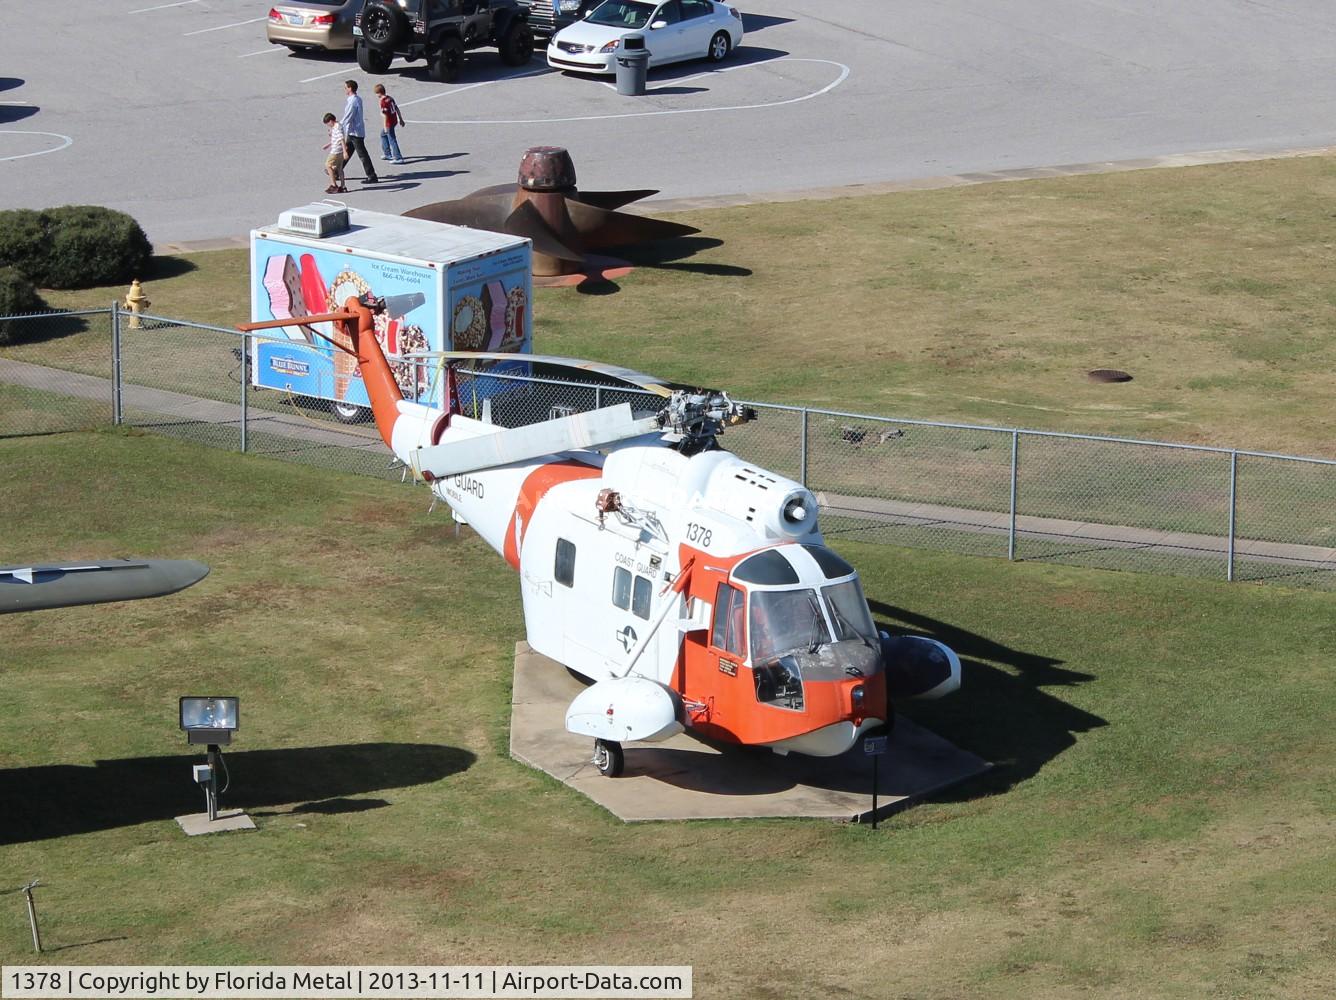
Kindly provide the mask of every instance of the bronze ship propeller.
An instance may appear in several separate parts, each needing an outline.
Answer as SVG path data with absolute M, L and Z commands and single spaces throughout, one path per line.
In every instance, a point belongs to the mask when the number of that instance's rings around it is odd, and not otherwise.
M 700 232 L 694 227 L 617 211 L 622 206 L 657 193 L 656 189 L 586 192 L 578 191 L 574 165 L 566 148 L 541 145 L 527 150 L 521 161 L 517 183 L 492 186 L 474 192 L 461 199 L 434 203 L 404 212 L 405 216 L 526 237 L 533 241 L 533 274 L 542 277 L 575 274 L 584 272 L 587 253 L 640 242 L 674 238 Z

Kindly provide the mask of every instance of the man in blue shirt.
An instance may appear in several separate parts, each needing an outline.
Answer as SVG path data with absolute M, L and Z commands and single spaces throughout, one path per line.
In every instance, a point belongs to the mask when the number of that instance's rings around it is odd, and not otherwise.
M 345 80 L 345 90 L 347 98 L 340 123 L 344 132 L 346 147 L 346 161 L 351 161 L 354 151 L 358 154 L 366 176 L 365 183 L 377 183 L 378 179 L 373 162 L 365 146 L 365 125 L 362 99 L 357 95 L 358 85 L 354 79 Z

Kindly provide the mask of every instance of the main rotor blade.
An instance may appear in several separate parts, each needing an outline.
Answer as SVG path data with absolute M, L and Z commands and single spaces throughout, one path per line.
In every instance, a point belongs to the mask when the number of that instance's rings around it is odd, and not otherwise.
M 538 364 L 553 368 L 566 368 L 578 373 L 591 373 L 623 382 L 634 388 L 666 398 L 676 389 L 693 388 L 679 383 L 667 382 L 657 377 L 607 363 L 555 356 L 515 353 L 454 351 L 444 352 L 412 352 L 403 356 L 407 359 L 420 360 L 518 362 L 528 364 Z
M 660 428 L 654 416 L 634 420 L 629 403 L 550 420 L 512 429 L 500 429 L 495 433 L 419 448 L 410 462 L 420 472 L 439 478 L 493 468 L 575 449 L 592 447 L 652 433 Z
M 72 565 L 36 565 L 0 568 L 0 614 L 163 596 L 191 586 L 209 573 L 209 566 L 193 560 L 148 559 L 144 560 L 112 560 Z
M 586 249 L 598 249 L 645 241 L 676 238 L 700 232 L 697 228 L 672 222 L 608 210 L 568 199 L 566 203 L 571 219 L 582 236 Z
M 604 191 L 583 191 L 567 196 L 568 200 L 574 200 L 589 205 L 610 210 L 614 210 L 632 202 L 652 196 L 658 193 L 658 189 L 643 189 L 641 190 Z

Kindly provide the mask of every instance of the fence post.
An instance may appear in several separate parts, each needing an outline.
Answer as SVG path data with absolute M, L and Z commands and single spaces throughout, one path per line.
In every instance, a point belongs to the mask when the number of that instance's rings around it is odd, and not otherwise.
M 112 410 L 113 424 L 118 426 L 122 424 L 123 418 L 121 360 L 121 333 L 119 303 L 113 299 L 110 312 L 112 332 Z
M 1237 450 L 1232 450 L 1230 457 L 1229 510 L 1228 535 L 1227 582 L 1234 582 L 1235 558 L 1236 514 L 1237 507 L 1236 495 L 1238 454 Z
M 805 488 L 808 483 L 808 447 L 809 411 L 804 407 L 801 411 L 800 444 L 800 482 Z
M 242 334 L 241 376 L 239 380 L 241 385 L 240 406 L 241 411 L 240 424 L 240 453 L 246 453 L 248 445 L 248 391 L 250 359 L 250 337 Z
M 1010 515 L 1008 539 L 1008 560 L 1014 561 L 1016 544 L 1017 506 L 1018 452 L 1019 431 L 1014 429 L 1011 432 L 1012 439 L 1010 489 Z

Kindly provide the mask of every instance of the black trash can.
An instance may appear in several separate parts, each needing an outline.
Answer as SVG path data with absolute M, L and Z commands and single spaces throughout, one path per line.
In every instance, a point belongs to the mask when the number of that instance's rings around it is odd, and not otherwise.
M 649 54 L 645 47 L 644 35 L 632 34 L 623 37 L 616 60 L 616 92 L 623 95 L 638 96 L 645 95 Z

